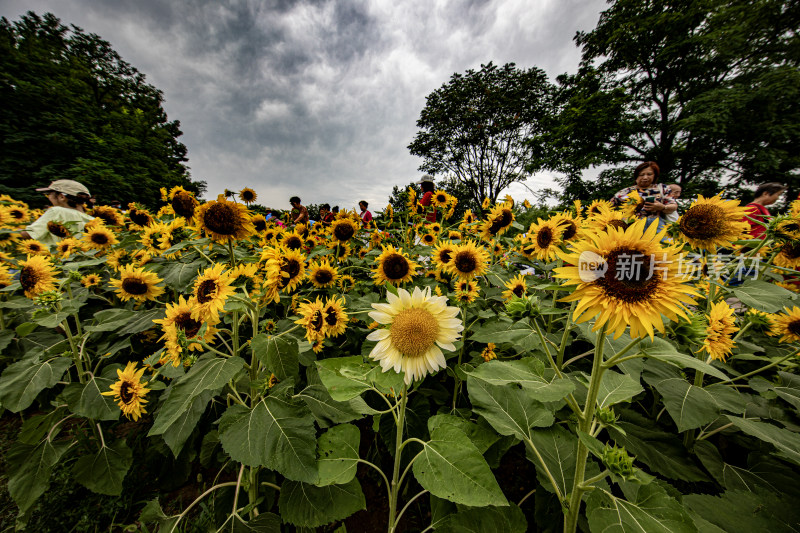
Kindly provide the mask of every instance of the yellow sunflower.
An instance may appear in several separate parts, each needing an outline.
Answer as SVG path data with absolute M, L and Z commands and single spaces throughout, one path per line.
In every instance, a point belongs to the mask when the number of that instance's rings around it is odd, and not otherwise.
M 83 248 L 88 250 L 93 249 L 102 251 L 107 250 L 119 242 L 113 232 L 105 226 L 96 226 L 82 235 L 81 242 Z
M 384 246 L 381 253 L 376 259 L 377 266 L 373 271 L 374 285 L 380 285 L 384 283 L 389 283 L 396 286 L 403 283 L 409 282 L 417 274 L 416 270 L 420 265 L 415 262 L 410 260 L 406 254 L 392 246 Z
M 744 219 L 748 214 L 748 210 L 744 207 L 739 207 L 739 200 L 722 200 L 719 195 L 709 198 L 704 198 L 701 194 L 690 206 L 688 210 L 680 217 L 678 223 L 682 239 L 695 249 L 706 249 L 714 253 L 718 247 L 732 247 L 732 242 L 747 234 L 750 227 L 749 223 Z
M 609 211 L 613 210 L 613 206 L 610 201 L 597 199 L 592 201 L 589 205 L 586 210 L 589 217 L 594 216 L 601 213 L 603 211 Z
M 628 227 L 627 218 L 623 212 L 602 206 L 600 206 L 594 215 L 585 220 L 585 227 L 591 231 L 606 231 L 609 227 L 613 227 L 624 230 Z
M 528 236 L 529 242 L 533 247 L 533 251 L 530 255 L 540 260 L 549 262 L 555 260 L 560 247 L 565 226 L 559 224 L 552 219 L 546 220 L 539 218 L 537 223 L 532 223 L 528 231 Z
M 450 202 L 450 195 L 446 192 L 442 190 L 438 190 L 433 193 L 432 202 L 434 206 L 443 208 L 447 207 Z
M 416 208 L 417 202 L 417 195 L 416 190 L 411 187 L 408 187 L 407 192 L 406 206 L 408 211 L 414 213 Z
M 118 377 L 118 381 L 110 386 L 110 391 L 100 393 L 105 396 L 113 396 L 124 415 L 129 419 L 137 421 L 142 415 L 148 413 L 143 406 L 148 401 L 143 398 L 151 390 L 145 387 L 146 383 L 142 383 L 141 379 L 147 367 L 136 370 L 137 363 L 132 362 L 128 362 L 124 370 L 117 370 Z
M 578 301 L 573 317 L 579 323 L 597 317 L 593 329 L 598 330 L 605 324 L 617 339 L 630 325 L 630 335 L 635 338 L 654 335 L 654 329 L 664 332 L 663 316 L 672 321 L 682 317 L 687 318 L 686 307 L 693 304 L 692 296 L 698 293 L 679 275 L 680 267 L 677 247 L 663 247 L 660 242 L 665 232 L 657 233 L 654 223 L 645 229 L 646 219 L 641 219 L 625 230 L 610 229 L 606 232 L 588 235 L 588 239 L 571 244 L 570 251 L 557 253 L 569 266 L 555 268 L 556 277 L 565 280 L 564 285 L 577 285 L 576 290 L 562 301 Z
M 70 231 L 66 227 L 59 223 L 55 221 L 49 221 L 46 226 L 50 234 L 60 239 L 70 236 Z
M 786 268 L 798 269 L 800 266 L 800 241 L 789 241 L 780 246 L 779 253 L 775 256 L 773 261 L 775 265 Z
M 252 189 L 245 187 L 239 193 L 239 199 L 246 204 L 250 204 L 255 202 L 257 198 L 257 193 Z
M 463 226 L 469 225 L 475 222 L 476 221 L 476 217 L 475 216 L 470 209 L 467 209 L 464 214 L 462 218 L 462 222 L 460 227 Z
M 146 271 L 142 267 L 137 268 L 132 265 L 128 265 L 119 269 L 120 279 L 111 279 L 110 284 L 117 289 L 117 294 L 121 300 L 126 301 L 133 299 L 140 302 L 150 300 L 154 300 L 159 296 L 164 293 L 164 288 L 156 286 L 163 281 L 155 273 Z
M 300 304 L 298 312 L 302 317 L 294 322 L 306 328 L 305 336 L 309 343 L 313 344 L 325 338 L 325 323 L 324 304 L 319 297 L 314 301 L 308 301 Z
M 795 306 L 790 309 L 785 307 L 782 312 L 771 315 L 772 325 L 768 333 L 770 336 L 780 336 L 779 342 L 787 343 L 800 341 L 800 308 Z
M 5 232 L 7 233 L 0 233 L 0 247 L 6 248 L 14 246 L 20 239 L 20 233 Z
M 470 290 L 457 290 L 454 295 L 455 300 L 462 304 L 472 303 L 476 300 L 479 295 L 479 289 L 477 284 L 470 284 Z
M 491 200 L 489 197 L 485 197 L 482 203 L 481 207 L 485 210 L 489 209 L 489 208 L 491 204 Z
M 11 220 L 13 225 L 20 225 L 28 222 L 31 217 L 30 212 L 27 206 L 18 204 L 6 207 L 5 211 L 7 215 Z
M 344 299 L 334 296 L 326 300 L 323 311 L 324 317 L 324 333 L 326 337 L 337 337 L 345 332 L 349 319 L 344 306 Z
M 487 215 L 486 219 L 479 227 L 481 237 L 486 241 L 490 241 L 507 231 L 515 220 L 515 216 L 511 208 L 507 203 L 503 203 L 494 206 Z
M 527 294 L 527 286 L 525 276 L 521 274 L 519 274 L 505 283 L 506 290 L 502 293 L 505 300 L 509 301 L 516 297 L 521 298 Z
M 336 261 L 340 263 L 345 262 L 351 255 L 351 245 L 348 241 L 343 243 L 334 239 L 328 243 L 328 247 L 333 250 Z
M 81 279 L 81 284 L 87 288 L 92 286 L 97 285 L 101 282 L 101 277 L 97 274 L 86 274 Z
M 208 202 L 198 207 L 194 213 L 195 225 L 206 233 L 208 237 L 216 242 L 224 244 L 232 240 L 239 240 L 247 237 L 255 231 L 245 206 L 226 200 L 223 195 L 218 195 L 217 200 Z
M 25 261 L 19 263 L 20 268 L 19 281 L 26 297 L 33 299 L 40 294 L 46 291 L 55 290 L 55 270 L 50 260 L 41 256 L 31 256 Z
M 638 215 L 645 203 L 643 198 L 639 194 L 637 190 L 633 190 L 628 195 L 624 202 L 618 207 L 627 218 L 631 218 Z
M 452 258 L 453 253 L 455 250 L 455 244 L 444 242 L 440 242 L 435 247 L 431 256 L 431 258 L 436 266 L 437 270 L 445 268 Z
M 366 339 L 378 342 L 369 354 L 370 358 L 379 362 L 384 372 L 394 369 L 397 373 L 404 372 L 404 382 L 408 385 L 446 367 L 446 361 L 441 349 L 455 351 L 454 342 L 459 339 L 463 326 L 458 316 L 461 311 L 456 307 L 448 306 L 446 297 L 431 296 L 430 289 L 421 290 L 415 286 L 413 294 L 403 289 L 398 289 L 398 295 L 387 293 L 387 303 L 371 304 L 375 311 L 368 313 L 371 318 L 385 327 L 371 332 Z
M 314 287 L 321 289 L 334 287 L 338 279 L 338 269 L 330 264 L 327 259 L 323 259 L 322 261 L 312 264 L 309 269 L 308 277 Z
M 349 292 L 354 287 L 355 281 L 353 277 L 349 275 L 341 275 L 337 281 L 337 285 L 342 292 L 345 293 Z
M 124 223 L 124 216 L 116 209 L 109 206 L 97 206 L 92 210 L 91 215 L 101 220 L 106 226 L 122 226 Z
M 459 240 L 463 237 L 462 236 L 461 232 L 452 230 L 448 232 L 448 236 L 447 238 L 451 240 Z
M 304 239 L 298 234 L 294 232 L 284 233 L 279 245 L 291 250 L 300 250 L 304 245 Z
M 134 203 L 129 203 L 127 215 L 131 222 L 129 226 L 129 230 L 140 230 L 149 225 L 154 221 L 152 216 L 147 209 L 139 207 Z
M 229 273 L 223 273 L 224 265 L 216 264 L 207 269 L 195 280 L 193 294 L 196 304 L 192 309 L 191 316 L 194 320 L 207 321 L 219 321 L 219 313 L 223 310 L 227 298 L 235 293 L 236 289 L 232 285 L 234 280 Z
M 251 217 L 251 222 L 253 225 L 255 233 L 262 234 L 268 229 L 268 224 L 264 215 L 260 214 L 256 214 Z
M 25 239 L 20 241 L 17 247 L 19 253 L 26 255 L 49 255 L 49 252 L 47 246 L 37 240 L 31 239 Z
M 774 232 L 775 236 L 781 239 L 792 240 L 800 240 L 800 219 L 793 217 L 781 217 L 781 219 L 775 221 L 775 227 Z
M 207 344 L 212 343 L 217 331 L 213 326 L 219 321 L 212 316 L 210 321 L 204 321 L 192 317 L 194 308 L 198 305 L 195 298 L 191 296 L 188 300 L 180 295 L 177 302 L 167 304 L 165 318 L 152 321 L 160 325 L 164 334 L 161 338 L 165 340 L 167 356 L 162 358 L 162 364 L 168 361 L 175 367 L 180 365 L 185 344 L 187 351 L 203 351 L 203 346 L 197 341 L 201 340 Z M 202 338 L 198 336 L 205 323 L 206 328 Z M 182 344 L 182 336 L 186 342 Z
M 193 193 L 186 191 L 183 187 L 177 186 L 172 189 L 169 194 L 170 206 L 175 214 L 188 220 L 193 218 L 197 207 L 199 204 Z
M 706 317 L 708 321 L 703 345 L 697 352 L 706 351 L 713 360 L 725 361 L 727 356 L 731 353 L 734 343 L 731 335 L 740 329 L 735 326 L 735 318 L 733 309 L 724 301 L 721 301 L 712 305 L 709 313 Z
M 13 278 L 10 272 L 9 266 L 0 265 L 0 288 L 8 287 L 13 282 Z
M 456 244 L 450 263 L 446 266 L 445 271 L 460 278 L 470 279 L 484 274 L 489 266 L 489 253 L 483 246 L 479 246 L 469 240 L 457 245 Z
M 419 236 L 420 238 L 421 243 L 427 246 L 432 246 L 436 241 L 436 235 L 432 233 L 424 233 Z
M 332 238 L 334 242 L 343 243 L 347 243 L 357 233 L 360 228 L 359 224 L 350 218 L 350 217 L 336 218 L 331 225 L 330 232 Z
M 269 248 L 262 253 L 262 261 L 266 261 L 267 283 L 267 297 L 268 301 L 278 302 L 280 297 L 280 290 L 290 294 L 303 280 L 306 274 L 305 257 L 302 253 L 293 250 Z
M 560 237 L 562 242 L 568 242 L 580 237 L 580 220 L 575 218 L 565 211 L 552 216 L 549 220 L 559 226 L 563 226 L 563 231 Z
M 504 255 L 505 251 L 503 247 L 499 242 L 495 242 L 492 247 L 492 255 L 496 257 L 500 257 Z

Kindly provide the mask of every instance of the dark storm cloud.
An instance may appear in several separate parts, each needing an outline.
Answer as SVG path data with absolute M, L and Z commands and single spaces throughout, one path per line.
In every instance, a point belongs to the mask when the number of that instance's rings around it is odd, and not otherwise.
M 39 12 L 51 11 L 65 23 L 73 23 L 108 40 L 125 59 L 147 75 L 147 80 L 165 92 L 165 107 L 171 119 L 180 119 L 194 178 L 208 181 L 210 197 L 225 188 L 254 187 L 265 204 L 285 207 L 287 197 L 296 192 L 308 202 L 328 202 L 350 208 L 362 198 L 379 208 L 384 205 L 394 185 L 404 185 L 418 177 L 419 160 L 409 155 L 406 147 L 415 135 L 415 123 L 428 93 L 445 83 L 452 74 L 490 62 L 542 67 L 551 77 L 576 67 L 579 55 L 571 41 L 576 30 L 593 28 L 604 0 L 565 0 L 441 1 L 421 0 L 356 2 L 343 0 L 311 2 L 201 1 L 6 0 L 0 8 L 0 14 L 13 20 L 29 9 Z M 534 188 L 547 177 L 533 177 L 527 184 Z M 512 193 L 530 195 L 519 185 Z

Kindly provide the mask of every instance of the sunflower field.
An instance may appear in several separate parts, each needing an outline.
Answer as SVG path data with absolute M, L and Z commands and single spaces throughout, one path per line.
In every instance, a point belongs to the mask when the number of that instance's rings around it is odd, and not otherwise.
M 749 240 L 744 208 L 720 197 L 694 199 L 678 221 L 661 232 L 634 217 L 637 198 L 617 209 L 602 200 L 533 220 L 533 210 L 510 199 L 454 219 L 455 200 L 440 190 L 434 195 L 439 221 L 431 223 L 411 190 L 405 212 L 384 211 L 366 228 L 355 212 L 342 211 L 330 225 L 283 227 L 247 209 L 256 193 L 204 202 L 178 187 L 163 193 L 164 206 L 155 214 L 131 203 L 125 212 L 99 206 L 81 234 L 54 224 L 55 247 L 19 237 L 19 231 L 42 213 L 8 197 L 0 197 L 0 401 L 4 421 L 20 425 L 4 456 L 7 491 L 17 508 L 16 528 L 42 530 L 59 518 L 51 503 L 56 489 L 98 495 L 95 529 L 154 532 L 409 531 L 464 532 L 588 531 L 597 532 L 796 531 L 800 525 L 800 379 L 795 372 L 800 351 L 800 308 L 796 302 L 800 259 L 800 205 L 770 221 L 764 240 Z M 99 519 L 107 502 L 117 502 L 113 516 Z M 53 532 L 78 527 L 60 522 Z

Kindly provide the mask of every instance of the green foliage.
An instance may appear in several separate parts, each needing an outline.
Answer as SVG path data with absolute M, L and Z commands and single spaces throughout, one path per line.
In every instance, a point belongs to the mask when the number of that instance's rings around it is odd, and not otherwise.
M 4 103 L 0 116 L 0 133 L 3 139 L 3 151 L 0 157 L 0 192 L 35 205 L 43 204 L 42 196 L 32 190 L 57 179 L 70 178 L 85 184 L 103 204 L 117 199 L 125 203 L 135 201 L 150 208 L 160 205 L 159 188 L 180 185 L 199 194 L 205 189 L 205 182 L 192 182 L 185 164 L 187 148 L 177 140 L 181 134 L 179 122 L 168 120 L 162 106 L 163 93 L 145 81 L 144 75 L 122 59 L 107 42 L 74 26 L 68 28 L 50 13 L 41 16 L 30 11 L 14 23 L 2 17 L 0 24 L 0 96 Z

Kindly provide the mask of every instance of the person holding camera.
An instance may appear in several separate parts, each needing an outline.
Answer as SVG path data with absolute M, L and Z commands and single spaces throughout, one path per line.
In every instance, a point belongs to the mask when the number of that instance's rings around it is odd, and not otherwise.
M 653 222 L 657 222 L 659 232 L 668 222 L 667 216 L 676 211 L 678 203 L 670 197 L 669 192 L 662 184 L 658 183 L 660 169 L 656 162 L 648 161 L 638 165 L 634 171 L 635 185 L 621 190 L 615 194 L 611 201 L 613 205 L 618 206 L 624 203 L 632 191 L 637 191 L 644 201 L 638 207 L 635 214 L 639 218 L 647 218 L 648 226 Z

